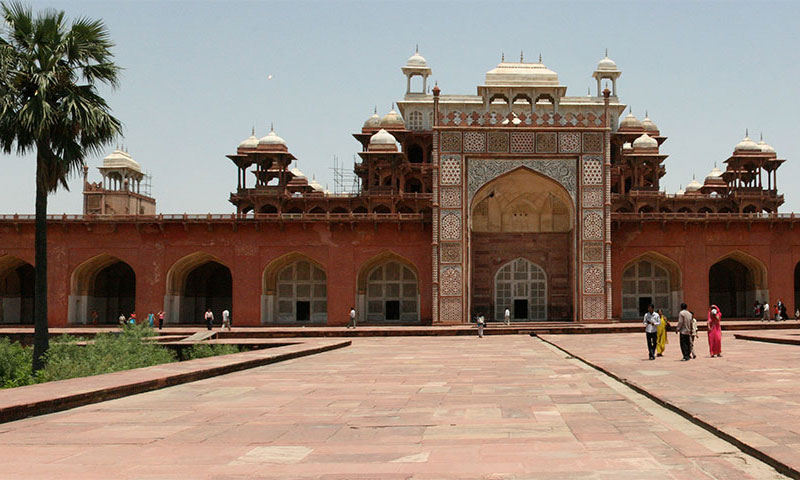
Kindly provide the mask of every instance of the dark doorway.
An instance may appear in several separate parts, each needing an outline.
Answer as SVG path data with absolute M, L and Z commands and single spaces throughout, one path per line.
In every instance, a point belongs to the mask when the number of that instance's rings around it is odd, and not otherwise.
M 638 302 L 639 314 L 642 318 L 646 312 L 647 314 L 649 307 L 653 302 L 652 297 L 639 297 Z
M 210 261 L 199 266 L 189 273 L 186 279 L 183 298 L 181 300 L 181 323 L 204 323 L 203 316 L 206 309 L 211 309 L 217 322 L 221 319 L 221 312 L 226 309 L 231 310 L 232 302 L 232 278 L 230 270 L 226 266 L 214 261 Z
M 389 300 L 385 302 L 386 312 L 386 320 L 400 320 L 400 302 L 397 300 Z
M 296 301 L 296 321 L 310 321 L 310 301 Z
M 34 267 L 29 264 L 25 263 L 3 276 L 0 271 L 0 323 L 9 324 L 33 324 L 34 310 L 34 278 L 35 272 Z
M 794 290 L 795 292 L 794 297 L 794 310 L 800 309 L 800 263 L 798 263 L 795 268 L 794 273 Z
M 727 258 L 713 265 L 709 272 L 709 297 L 710 304 L 715 304 L 720 308 L 724 316 L 744 318 L 751 316 L 749 311 L 756 299 L 753 273 L 743 264 L 731 258 Z
M 522 320 L 528 319 L 528 299 L 514 299 L 514 307 L 513 318 L 516 319 L 524 319 Z
M 92 322 L 94 317 L 92 312 L 97 312 L 97 322 L 103 324 L 114 324 L 118 322 L 118 318 L 122 313 L 127 317 L 135 311 L 136 278 L 133 269 L 126 263 L 118 261 L 106 267 L 98 273 L 90 290 L 87 313 L 88 317 L 87 321 Z M 146 316 L 139 312 L 138 318 L 142 319 Z

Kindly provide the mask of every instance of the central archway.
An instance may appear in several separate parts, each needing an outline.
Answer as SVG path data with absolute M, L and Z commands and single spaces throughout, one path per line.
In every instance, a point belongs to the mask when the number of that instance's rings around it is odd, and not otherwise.
M 199 324 L 204 323 L 204 311 L 210 307 L 214 315 L 215 321 L 219 323 L 223 309 L 232 310 L 232 277 L 230 269 L 215 257 L 207 253 L 198 252 L 186 256 L 174 263 L 167 274 L 167 292 L 165 296 L 165 309 L 168 323 Z
M 553 179 L 525 167 L 519 167 L 488 182 L 477 191 L 472 201 L 470 213 L 471 299 L 473 312 L 483 313 L 497 320 L 502 320 L 504 311 L 508 306 L 515 320 L 570 320 L 573 313 L 574 257 L 573 253 L 575 214 L 571 197 L 565 188 Z
M 398 323 L 407 324 L 420 322 L 420 298 L 417 268 L 408 260 L 392 252 L 387 251 L 374 257 L 360 267 L 357 282 L 357 302 L 360 321 L 375 323 Z
M 277 323 L 291 324 L 306 323 L 327 324 L 327 276 L 324 268 L 320 263 L 301 253 L 291 252 L 275 259 L 265 268 L 262 283 L 262 324 Z
M 720 307 L 723 314 L 729 318 L 743 318 L 752 316 L 753 306 L 756 301 L 764 302 L 768 297 L 766 266 L 760 260 L 739 250 L 723 257 L 713 264 L 709 270 L 709 302 Z
M 125 262 L 116 257 L 106 254 L 101 254 L 83 262 L 74 269 L 71 279 L 71 287 L 69 301 L 69 322 L 77 324 L 116 324 L 121 313 L 127 317 L 135 311 L 136 279 L 134 270 Z
M 33 324 L 34 316 L 34 279 L 35 271 L 32 265 L 18 258 L 8 255 L 1 255 L 0 260 L 0 324 Z

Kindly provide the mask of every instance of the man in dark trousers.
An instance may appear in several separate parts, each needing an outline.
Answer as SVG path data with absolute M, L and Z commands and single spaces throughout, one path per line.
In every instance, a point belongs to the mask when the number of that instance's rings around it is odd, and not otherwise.
M 647 314 L 645 313 L 643 321 L 645 328 L 648 351 L 650 360 L 654 360 L 657 341 L 657 330 L 660 323 L 660 316 L 654 310 L 654 305 L 650 303 Z
M 687 361 L 691 358 L 692 352 L 692 322 L 693 316 L 691 312 L 689 312 L 686 304 L 682 302 L 676 329 L 676 330 L 679 335 L 681 352 L 683 356 L 682 361 Z

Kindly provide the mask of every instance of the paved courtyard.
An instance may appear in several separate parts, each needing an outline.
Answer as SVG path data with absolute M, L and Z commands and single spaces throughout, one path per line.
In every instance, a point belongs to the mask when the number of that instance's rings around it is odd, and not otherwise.
M 332 479 L 606 479 L 783 479 L 777 472 L 718 438 L 540 340 L 526 336 L 498 336 L 479 339 L 472 337 L 355 338 L 348 348 L 21 421 L 0 424 L 0 478 L 137 479 L 317 478 Z M 573 336 L 595 346 L 624 337 L 612 335 Z M 729 357 L 725 357 L 713 366 L 722 370 Z M 667 361 L 653 365 L 663 369 Z

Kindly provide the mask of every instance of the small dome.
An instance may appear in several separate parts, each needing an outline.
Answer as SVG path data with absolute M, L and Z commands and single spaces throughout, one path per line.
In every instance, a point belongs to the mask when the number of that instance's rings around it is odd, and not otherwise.
M 369 144 L 371 146 L 382 146 L 390 145 L 396 147 L 396 138 L 384 129 L 380 129 L 379 131 L 371 136 Z
M 706 181 L 713 180 L 718 180 L 722 179 L 722 176 L 723 172 L 715 165 L 714 167 L 705 178 Z
M 642 122 L 637 119 L 630 111 L 629 114 L 622 119 L 619 126 L 620 129 L 635 130 L 641 130 L 643 127 Z
M 605 57 L 598 62 L 597 67 L 597 71 L 617 71 L 617 64 L 606 55 Z
M 378 128 L 380 125 L 381 119 L 377 113 L 375 113 L 371 116 L 364 122 L 363 127 L 365 129 L 371 129 Z
M 141 165 L 133 159 L 128 152 L 126 152 L 120 149 L 116 149 L 110 154 L 104 158 L 103 165 L 104 168 L 127 168 L 135 171 L 141 173 Z
M 272 128 L 269 133 L 264 137 L 263 137 L 258 141 L 258 145 L 277 146 L 275 145 L 286 147 L 287 145 L 284 139 L 280 137 L 275 133 Z
M 259 142 L 258 138 L 254 134 L 254 130 L 251 134 L 251 136 L 243 140 L 238 146 L 238 148 L 243 149 L 252 149 L 257 147 Z
M 631 143 L 629 142 L 625 142 L 622 147 L 624 151 L 625 150 L 629 150 L 633 148 Z
M 685 193 L 685 189 L 681 188 L 676 192 L 676 195 L 684 195 Z
M 697 180 L 693 178 L 692 181 L 688 183 L 685 189 L 685 192 L 693 192 L 698 190 L 703 186 Z
M 646 116 L 642 122 L 642 126 L 646 132 L 651 132 L 658 133 L 659 131 L 657 126 L 646 114 Z
M 405 125 L 402 116 L 394 110 L 392 110 L 388 113 L 381 119 L 380 124 L 381 127 L 394 127 L 405 128 Z
M 635 148 L 658 148 L 658 142 L 654 139 L 645 133 L 643 134 L 635 140 L 634 139 L 633 146 Z
M 761 147 L 749 138 L 749 136 L 745 136 L 745 138 L 736 145 L 734 151 L 761 151 Z
M 407 66 L 420 67 L 426 67 L 427 65 L 426 59 L 420 55 L 417 50 L 407 61 Z
M 762 138 L 757 144 L 763 153 L 776 153 L 775 149 L 764 141 Z

